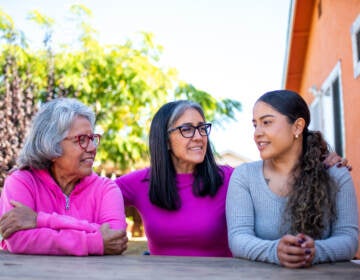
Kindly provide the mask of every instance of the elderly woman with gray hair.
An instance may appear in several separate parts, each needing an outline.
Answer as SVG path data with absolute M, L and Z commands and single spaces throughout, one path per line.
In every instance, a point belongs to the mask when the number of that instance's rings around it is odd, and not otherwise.
M 15 253 L 26 254 L 71 255 L 83 256 L 88 255 L 121 254 L 127 247 L 126 226 L 123 199 L 120 189 L 110 179 L 99 177 L 92 169 L 97 149 L 101 136 L 94 133 L 95 116 L 91 109 L 75 99 L 65 98 L 51 100 L 42 106 L 34 119 L 28 136 L 17 160 L 18 168 L 7 177 L 0 200 L 0 232 L 3 238 L 1 245 L 2 249 Z

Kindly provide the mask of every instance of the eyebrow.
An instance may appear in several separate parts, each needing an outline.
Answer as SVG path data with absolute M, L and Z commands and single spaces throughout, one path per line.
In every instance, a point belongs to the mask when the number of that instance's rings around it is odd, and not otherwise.
M 266 115 L 264 115 L 260 117 L 260 120 L 263 120 L 265 118 L 270 117 L 274 118 L 275 116 L 276 115 L 268 114 Z M 255 122 L 255 119 L 253 119 L 252 122 Z
M 183 123 L 179 126 L 193 126 L 193 123 L 189 122 L 185 123 Z M 197 125 L 200 125 L 206 123 L 203 121 L 200 122 L 199 121 Z

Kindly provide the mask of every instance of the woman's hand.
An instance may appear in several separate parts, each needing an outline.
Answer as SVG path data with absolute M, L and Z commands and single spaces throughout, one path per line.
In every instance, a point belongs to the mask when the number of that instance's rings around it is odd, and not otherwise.
M 128 239 L 125 230 L 111 230 L 108 224 L 103 224 L 100 229 L 103 237 L 104 247 L 104 255 L 117 255 L 121 254 L 127 249 L 127 245 Z
M 308 267 L 312 265 L 313 260 L 315 256 L 315 244 L 314 239 L 313 239 L 309 236 L 301 233 L 296 236 L 298 238 L 300 245 L 300 247 L 304 249 L 305 251 L 305 258 L 306 260 L 305 267 Z
M 3 215 L 0 219 L 0 233 L 4 239 L 8 238 L 15 232 L 26 229 L 36 228 L 37 222 L 37 213 L 30 208 L 16 201 L 11 201 L 10 204 L 15 207 Z
M 323 162 L 324 166 L 327 168 L 331 167 L 332 166 L 337 165 L 337 167 L 345 167 L 350 171 L 352 170 L 352 166 L 349 164 L 347 159 L 345 158 L 340 157 L 336 152 L 330 152 L 326 157 Z
M 277 250 L 277 254 L 281 265 L 290 268 L 298 268 L 307 267 L 311 266 L 313 258 L 315 253 L 314 242 L 311 238 L 307 236 L 302 234 L 298 234 L 297 236 L 290 235 L 286 235 L 281 238 L 278 245 Z

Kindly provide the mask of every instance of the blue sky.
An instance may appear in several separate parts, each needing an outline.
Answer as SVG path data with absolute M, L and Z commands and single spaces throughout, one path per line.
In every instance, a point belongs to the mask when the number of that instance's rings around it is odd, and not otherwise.
M 65 41 L 70 42 L 73 38 L 73 30 L 66 19 L 67 12 L 71 4 L 80 3 L 88 7 L 93 13 L 92 25 L 99 33 L 99 40 L 103 43 L 120 43 L 142 30 L 154 33 L 156 42 L 165 47 L 161 65 L 178 68 L 180 78 L 217 97 L 225 97 L 239 100 L 244 107 L 236 122 L 226 124 L 224 129 L 217 127 L 213 129 L 211 138 L 218 152 L 229 150 L 251 159 L 258 159 L 258 153 L 252 139 L 251 111 L 254 102 L 262 93 L 281 87 L 285 54 L 290 0 L 126 0 L 90 0 L 84 1 L 62 0 L 0 0 L 0 8 L 12 17 L 17 27 L 25 32 L 34 45 L 41 43 L 40 30 L 26 20 L 26 16 L 29 11 L 36 9 L 42 13 L 55 19 L 57 28 L 54 35 L 54 41 Z

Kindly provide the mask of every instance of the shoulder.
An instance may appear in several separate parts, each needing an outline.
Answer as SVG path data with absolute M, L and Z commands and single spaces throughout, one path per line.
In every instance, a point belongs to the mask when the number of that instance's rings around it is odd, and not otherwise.
M 85 178 L 81 184 L 82 185 L 87 189 L 89 188 L 93 188 L 97 190 L 106 190 L 114 188 L 117 188 L 116 183 L 115 185 L 114 181 L 109 178 L 101 176 L 100 177 L 97 173 L 93 172 L 93 173 Z
M 329 171 L 329 174 L 333 179 L 340 187 L 345 184 L 351 183 L 352 185 L 352 179 L 351 174 L 346 167 L 340 167 L 334 166 L 330 168 L 329 167 L 328 173 Z
M 16 197 L 31 193 L 36 193 L 40 185 L 47 186 L 49 182 L 42 180 L 41 176 L 39 176 L 39 170 L 15 170 L 9 174 L 6 178 L 4 183 L 4 187 L 1 194 L 5 196 L 12 197 Z
M 228 165 L 219 165 L 218 167 L 223 173 L 225 177 L 230 177 L 234 170 L 234 168 Z
M 27 170 L 18 170 L 18 169 L 13 171 L 6 177 L 5 184 L 8 185 L 16 184 L 20 186 L 19 182 L 20 183 L 22 183 L 25 185 L 31 185 L 36 184 L 37 179 L 44 177 L 44 173 L 46 173 L 46 171 L 40 170 L 35 170 L 31 169 Z
M 122 175 L 115 179 L 115 182 L 117 185 L 126 184 L 138 183 L 145 182 L 149 181 L 150 177 L 150 170 L 149 168 L 145 168 L 143 169 L 138 170 Z
M 256 172 L 262 169 L 263 163 L 264 162 L 260 160 L 258 161 L 246 162 L 240 165 L 235 168 L 234 173 L 237 174 L 252 172 Z

